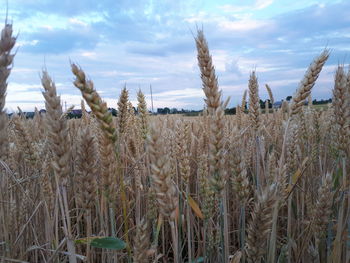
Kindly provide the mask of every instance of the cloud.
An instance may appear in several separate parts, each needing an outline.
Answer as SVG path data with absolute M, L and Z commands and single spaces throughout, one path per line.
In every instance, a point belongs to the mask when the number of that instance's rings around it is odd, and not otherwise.
M 236 13 L 250 12 L 254 10 L 259 10 L 264 9 L 268 7 L 273 4 L 274 0 L 257 0 L 253 3 L 249 4 L 225 4 L 219 7 L 222 10 L 227 13 L 233 13 L 238 14 Z M 240 2 L 243 3 L 243 2 L 244 1 Z
M 254 30 L 265 27 L 269 25 L 269 22 L 267 21 L 244 18 L 246 19 L 242 19 L 234 21 L 226 20 L 219 22 L 219 26 L 221 30 L 228 31 L 247 31 Z
M 242 76 L 242 72 L 240 68 L 239 61 L 237 60 L 231 60 L 233 61 L 226 62 L 225 67 L 225 72 L 232 74 L 238 78 Z
M 313 5 L 309 7 L 276 17 L 275 19 L 279 21 L 279 32 L 286 38 L 292 39 L 298 37 L 297 40 L 302 40 L 306 37 L 313 38 L 328 34 L 334 32 L 339 32 L 348 29 L 350 20 L 349 13 L 350 3 L 346 1 L 338 4 L 317 5 Z
M 256 68 L 261 88 L 261 96 L 267 96 L 263 83 L 270 83 L 277 99 L 285 97 L 293 92 L 313 58 L 319 54 L 325 46 L 332 48 L 332 55 L 314 90 L 313 97 L 331 97 L 330 87 L 333 80 L 332 70 L 339 61 L 348 62 L 349 42 L 350 3 L 346 1 L 334 1 L 324 0 L 322 5 L 315 2 L 286 0 L 282 5 L 279 1 L 265 0 L 250 1 L 243 3 L 238 1 L 229 4 L 225 1 L 176 1 L 144 0 L 131 2 L 126 0 L 102 0 L 97 2 L 92 0 L 77 0 L 73 2 L 66 0 L 25 1 L 13 0 L 10 6 L 10 15 L 13 19 L 15 31 L 19 32 L 17 52 L 8 90 L 8 105 L 23 105 L 28 98 L 28 107 L 35 102 L 39 104 L 43 102 L 40 90 L 40 70 L 45 66 L 59 85 L 59 92 L 68 103 L 80 101 L 80 93 L 72 84 L 73 77 L 70 71 L 69 60 L 79 63 L 94 82 L 96 88 L 112 106 L 116 104 L 120 90 L 126 82 L 131 100 L 136 101 L 136 91 L 141 87 L 149 98 L 149 87 L 151 83 L 159 106 L 182 107 L 197 109 L 202 108 L 204 95 L 201 89 L 200 73 L 197 66 L 195 45 L 192 32 L 203 25 L 220 85 L 226 95 L 232 95 L 232 105 L 239 101 L 244 89 L 246 89 L 250 72 Z
M 22 49 L 24 52 L 39 53 L 52 53 L 57 54 L 67 52 L 76 49 L 83 49 L 87 50 L 91 49 L 95 47 L 98 41 L 98 36 L 93 35 L 88 32 L 81 31 L 75 30 L 64 30 L 62 29 L 58 30 L 54 30 L 42 29 L 42 31 L 31 35 L 32 41 L 34 41 L 33 44 L 27 45 L 23 45 Z
M 255 8 L 258 9 L 263 9 L 271 5 L 274 1 L 275 0 L 257 0 L 255 3 Z
M 165 47 L 160 45 L 161 44 L 146 44 L 140 45 L 139 43 L 129 44 L 126 51 L 132 53 L 137 54 L 143 56 L 154 56 L 165 57 L 167 54 L 168 53 Z
M 203 96 L 203 92 L 199 89 L 192 89 L 186 88 L 188 89 L 174 90 L 167 91 L 156 93 L 152 96 L 155 98 L 159 98 L 163 99 L 166 98 L 170 98 L 173 100 L 187 98 L 202 98 Z

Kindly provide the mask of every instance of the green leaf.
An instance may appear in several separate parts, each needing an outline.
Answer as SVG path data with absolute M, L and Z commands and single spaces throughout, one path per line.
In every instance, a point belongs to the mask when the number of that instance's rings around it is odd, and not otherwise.
M 288 249 L 287 245 L 284 245 L 281 249 L 281 251 L 277 261 L 277 263 L 286 263 L 287 261 L 287 255 Z
M 90 236 L 92 237 L 87 237 L 74 240 L 75 244 L 88 244 L 93 240 L 97 238 L 104 238 L 102 237 Z
M 161 228 L 161 226 L 163 223 L 163 217 L 160 213 L 159 215 L 156 228 L 153 234 L 154 238 L 153 242 L 151 243 L 154 244 L 157 246 L 158 242 L 158 239 Z
M 96 238 L 91 241 L 90 245 L 93 247 L 109 249 L 120 250 L 126 248 L 126 243 L 122 240 L 117 238 L 111 237 L 106 237 L 102 238 Z
M 200 263 L 204 262 L 204 257 L 200 257 L 198 258 L 197 258 L 191 261 L 191 263 Z

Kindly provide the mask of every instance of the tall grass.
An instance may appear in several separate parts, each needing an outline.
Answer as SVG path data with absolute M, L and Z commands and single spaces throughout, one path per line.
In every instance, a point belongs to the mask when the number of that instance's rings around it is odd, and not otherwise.
M 26 119 L 22 114 L 9 118 L 4 111 L 6 89 L 13 58 L 11 51 L 16 39 L 12 37 L 12 26 L 6 24 L 2 32 L 0 45 L 0 262 L 323 262 L 348 262 L 350 258 L 349 237 L 349 223 L 350 203 L 349 197 L 350 109 L 350 74 L 339 64 L 335 76 L 333 106 L 321 109 L 303 106 L 329 56 L 326 49 L 311 63 L 290 104 L 284 104 L 282 108 L 262 112 L 259 106 L 259 88 L 258 72 L 252 72 L 247 83 L 247 88 L 236 116 L 224 116 L 227 101 L 223 101 L 208 45 L 203 32 L 199 31 L 195 38 L 206 106 L 202 116 L 189 118 L 178 116 L 149 116 L 144 94 L 138 91 L 137 115 L 133 111 L 126 86 L 122 91 L 118 104 L 118 117 L 114 118 L 84 71 L 75 64 L 71 65 L 75 86 L 82 92 L 82 97 L 92 110 L 90 114 L 83 112 L 82 119 L 68 119 L 62 108 L 56 87 L 48 72 L 43 71 L 41 78 L 47 114 L 35 113 L 34 119 Z M 271 88 L 267 85 L 270 101 L 274 100 Z M 247 93 L 250 97 L 247 109 Z

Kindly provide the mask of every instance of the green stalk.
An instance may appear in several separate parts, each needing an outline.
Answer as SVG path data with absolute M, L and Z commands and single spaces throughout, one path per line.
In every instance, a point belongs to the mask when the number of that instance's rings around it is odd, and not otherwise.
M 277 201 L 276 203 L 273 212 L 273 221 L 270 238 L 269 245 L 268 257 L 268 261 L 266 262 L 275 262 L 276 260 L 276 247 L 277 231 L 277 227 L 278 211 L 279 205 Z
M 179 216 L 177 224 L 177 229 L 179 230 L 177 234 L 177 246 L 178 248 L 182 248 L 182 231 L 182 218 L 183 217 Z M 182 196 L 183 195 L 179 194 L 179 214 L 181 215 L 183 211 L 183 203 Z M 176 255 L 178 261 L 180 262 L 179 259 L 179 255 Z M 177 252 L 181 254 L 182 254 L 181 252 Z M 175 225 L 176 227 L 176 224 Z
M 244 202 L 241 207 L 240 219 L 239 224 L 240 222 L 240 228 L 239 226 L 240 232 L 240 247 L 243 252 L 245 245 L 246 226 L 245 205 L 245 203 Z M 245 262 L 245 253 L 243 253 L 242 258 L 242 262 Z
M 169 222 L 171 229 L 172 238 L 173 248 L 174 259 L 174 263 L 180 263 L 179 258 L 178 240 L 178 236 L 177 234 L 175 220 L 174 220 L 169 221 Z
M 126 245 L 128 256 L 128 262 L 131 262 L 131 256 L 132 256 L 130 243 L 129 238 L 129 230 L 128 221 L 127 210 L 128 212 L 127 205 L 126 194 L 125 190 L 124 179 L 120 170 L 119 169 L 119 152 L 116 146 L 115 150 L 116 158 L 118 164 L 117 179 L 119 183 L 120 189 L 120 197 L 122 204 L 123 215 L 124 227 L 124 232 Z
M 203 246 L 204 262 L 206 263 L 208 258 L 207 243 L 208 242 L 207 237 L 208 221 L 207 219 L 204 219 L 203 228 L 203 239 L 204 241 Z
M 109 207 L 110 224 L 111 226 L 111 235 L 114 237 L 116 237 L 115 224 L 115 219 L 114 221 L 115 216 L 114 209 L 111 207 Z
M 129 240 L 129 228 L 128 223 L 127 208 L 126 197 L 125 188 L 123 180 L 122 179 L 120 185 L 122 205 L 123 213 L 125 238 L 127 246 L 128 258 L 128 262 L 131 262 L 131 248 Z
M 190 208 L 188 202 L 186 207 L 187 227 L 187 233 L 188 251 L 188 262 L 192 262 L 192 256 L 191 239 L 191 230 L 190 213 Z M 190 195 L 189 194 L 189 186 L 187 183 L 186 188 L 186 196 Z
M 349 214 L 350 210 L 350 196 L 348 193 L 347 196 L 347 206 L 346 208 L 344 207 L 345 210 L 344 213 L 346 216 L 347 232 L 346 251 L 346 262 L 349 262 L 350 260 L 350 218 Z M 347 189 L 347 180 L 346 163 L 347 159 L 345 153 L 342 159 L 342 167 L 343 185 L 344 189 Z
M 341 199 L 341 205 L 338 212 L 337 232 L 335 238 L 334 242 L 333 240 L 333 245 L 332 262 L 341 262 L 341 257 L 342 245 L 341 238 L 342 240 L 343 228 L 343 222 L 345 203 L 345 199 L 344 194 Z
M 223 234 L 222 232 L 224 244 L 223 245 L 223 249 L 224 261 L 222 262 L 228 263 L 229 253 L 229 237 L 228 220 L 227 201 L 227 188 L 225 185 L 225 187 L 222 191 L 222 204 L 223 208 L 222 210 L 223 226 L 222 231 L 223 229 Z
M 291 260 L 292 247 L 291 245 L 292 231 L 292 199 L 293 193 L 291 193 L 288 199 L 288 212 L 287 229 L 288 247 L 288 263 L 289 263 L 293 262 Z

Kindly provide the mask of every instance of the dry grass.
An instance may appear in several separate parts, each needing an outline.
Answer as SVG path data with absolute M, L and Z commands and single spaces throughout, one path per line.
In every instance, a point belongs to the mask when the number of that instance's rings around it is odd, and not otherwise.
M 246 112 L 247 91 L 236 116 L 225 116 L 222 98 L 207 42 L 201 30 L 195 39 L 207 108 L 200 117 L 189 118 L 178 116 L 148 116 L 144 94 L 138 91 L 138 113 L 134 115 L 126 87 L 119 98 L 119 117 L 114 118 L 82 69 L 73 63 L 74 85 L 81 90 L 83 98 L 92 110 L 90 114 L 84 113 L 82 119 L 68 119 L 62 109 L 55 85 L 45 70 L 42 75 L 43 94 L 46 104 L 47 113 L 42 115 L 37 112 L 33 120 L 20 116 L 9 118 L 3 111 L 7 79 L 12 61 L 11 49 L 14 43 L 11 26 L 6 24 L 0 44 L 0 179 L 0 262 L 151 262 L 228 262 L 231 257 L 236 262 L 350 262 L 349 241 L 349 153 L 350 148 L 349 131 L 350 76 L 341 65 L 336 71 L 332 106 L 317 110 L 313 107 L 302 107 L 329 55 L 328 51 L 322 52 L 309 67 L 290 105 L 284 104 L 282 108 L 264 114 L 259 107 L 258 79 L 253 71 L 247 83 L 249 94 L 249 106 Z M 88 243 L 95 237 L 117 237 L 125 241 L 126 247 L 120 250 L 97 248 Z M 274 100 L 271 89 L 267 84 L 270 100 Z

